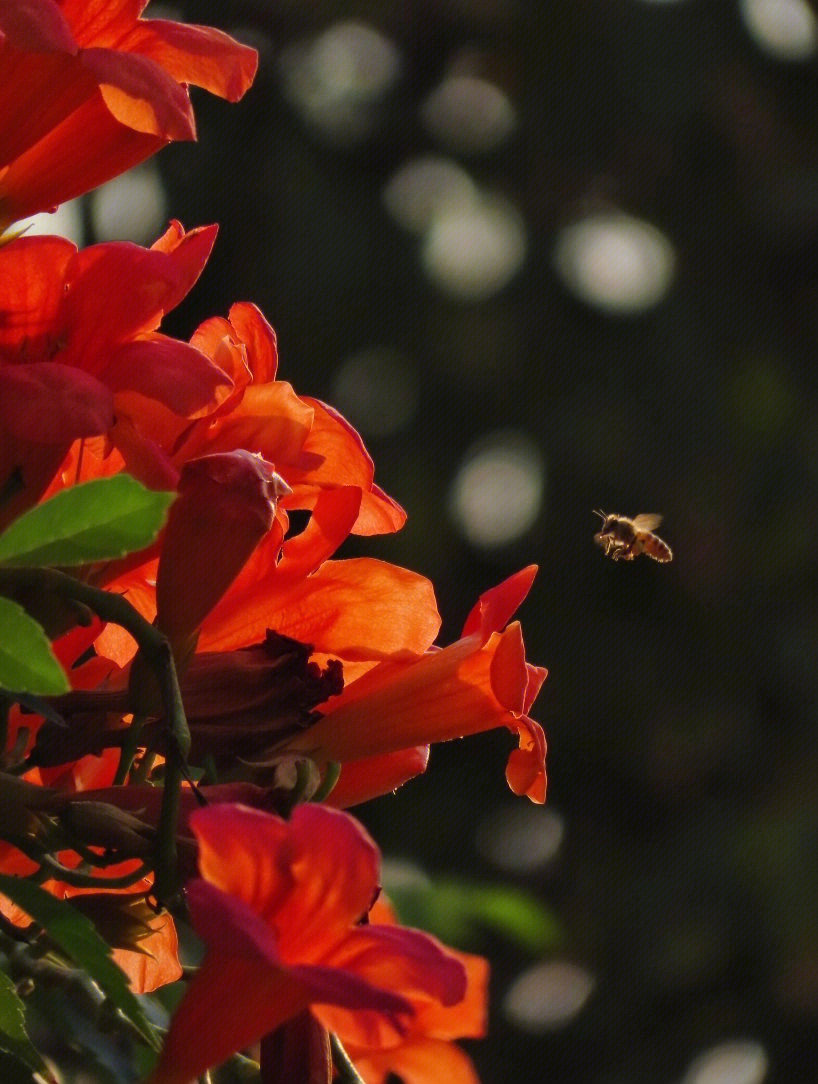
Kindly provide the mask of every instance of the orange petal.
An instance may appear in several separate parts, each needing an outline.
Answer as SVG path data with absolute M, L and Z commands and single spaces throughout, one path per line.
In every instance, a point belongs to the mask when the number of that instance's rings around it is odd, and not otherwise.
M 361 659 L 370 662 L 400 652 L 423 652 L 433 640 L 440 625 L 432 584 L 423 575 L 366 557 L 342 561 L 327 561 L 312 575 L 279 587 L 274 569 L 268 563 L 267 572 L 257 580 L 254 595 L 247 578 L 241 603 L 227 595 L 223 608 L 217 608 L 202 630 L 201 647 L 207 650 L 225 650 L 262 639 L 266 627 L 314 646 L 317 651 L 352 660 Z M 423 741 L 403 743 L 403 748 Z
M 119 948 L 113 949 L 113 959 L 128 977 L 132 990 L 139 994 L 150 993 L 181 978 L 182 970 L 178 957 L 178 940 L 173 920 L 168 913 L 153 916 L 150 922 L 152 932 L 139 941 L 140 952 Z
M 340 778 L 325 802 L 328 806 L 344 809 L 392 792 L 409 780 L 424 772 L 428 764 L 430 746 L 422 745 L 382 756 L 347 762 L 343 765 Z
M 395 1074 L 406 1084 L 439 1084 L 442 1080 L 449 1084 L 481 1084 L 470 1058 L 457 1045 L 445 1041 L 426 1038 L 410 1039 L 392 1050 L 357 1052 L 353 1046 L 348 1049 L 357 1070 L 367 1084 L 383 1084 L 389 1074 Z
M 361 510 L 353 534 L 370 535 L 397 531 L 405 522 L 406 514 L 396 503 L 373 484 L 374 466 L 359 434 L 337 411 L 316 399 L 305 397 L 304 402 L 311 405 L 315 412 L 312 426 L 303 450 L 306 461 L 302 466 L 296 465 L 287 471 L 287 478 L 295 493 L 291 503 L 295 507 L 311 507 L 310 492 L 327 486 L 349 485 L 358 486 L 362 492 Z

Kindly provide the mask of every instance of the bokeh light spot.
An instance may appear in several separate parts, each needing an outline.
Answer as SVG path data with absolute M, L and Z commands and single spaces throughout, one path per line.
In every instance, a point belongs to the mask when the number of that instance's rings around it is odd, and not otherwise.
M 767 1075 L 769 1064 L 767 1055 L 762 1045 L 754 1040 L 731 1040 L 713 1047 L 696 1058 L 685 1073 L 682 1084 L 761 1084 Z
M 68 239 L 79 247 L 85 243 L 85 232 L 83 222 L 81 197 L 61 204 L 54 212 L 43 212 L 13 223 L 10 231 L 16 234 L 23 232 L 25 236 L 58 235 Z
M 546 480 L 544 459 L 537 445 L 524 433 L 514 430 L 503 430 L 482 439 L 467 450 L 452 483 L 449 502 L 450 514 L 467 540 L 474 546 L 489 549 L 513 543 L 533 526 L 541 511 Z
M 354 144 L 369 135 L 375 124 L 377 105 L 399 76 L 402 67 L 400 52 L 392 40 L 371 26 L 353 21 L 345 21 L 332 26 L 311 41 L 294 44 L 283 50 L 279 61 L 286 95 L 305 120 L 333 143 Z
M 405 429 L 411 422 L 416 412 L 419 392 L 416 371 L 409 361 L 389 347 L 368 349 L 354 354 L 344 361 L 336 375 L 334 383 L 334 401 L 355 426 L 369 436 L 384 437 Z
M 90 211 L 95 235 L 100 241 L 127 240 L 142 244 L 153 243 L 168 219 L 168 205 L 165 191 L 156 164 L 152 161 L 136 167 L 110 181 L 92 193 L 90 197 Z
M 476 76 L 455 75 L 447 78 L 428 96 L 421 109 L 421 118 L 428 131 L 437 140 L 453 150 L 462 153 L 474 153 L 492 150 L 506 140 L 516 126 L 516 114 L 512 103 L 506 94 L 494 84 Z
M 648 222 L 620 212 L 594 214 L 559 230 L 554 252 L 554 262 L 557 272 L 568 289 L 587 304 L 612 313 L 633 314 L 645 311 L 656 305 L 667 293 L 673 279 L 676 261 L 673 245 L 660 230 Z
M 483 819 L 477 830 L 476 845 L 481 854 L 496 867 L 510 873 L 523 874 L 532 872 L 542 867 L 555 857 L 560 847 L 564 834 L 564 823 L 562 817 L 552 809 L 517 804 L 496 810 Z
M 425 236 L 422 248 L 422 262 L 427 275 L 442 290 L 458 300 L 467 301 L 484 300 L 501 290 L 517 273 L 525 259 L 527 244 L 525 225 L 518 211 L 507 201 L 496 198 L 483 198 L 467 206 L 441 212 L 433 221 Z
M 406 859 L 384 857 L 381 866 L 381 880 L 388 893 L 403 890 L 409 890 L 428 889 L 432 883 L 427 873 L 418 864 Z
M 506 1017 L 514 1024 L 523 1030 L 533 1033 L 540 1033 L 558 1028 L 566 1024 L 581 1011 L 595 988 L 595 980 L 587 970 L 573 963 L 561 961 L 550 961 L 535 965 L 521 974 L 508 989 L 504 998 L 503 1007 Z
M 791 61 L 803 61 L 813 57 L 818 46 L 818 20 L 807 0 L 740 0 L 740 12 L 746 28 L 758 46 L 776 59 Z
M 399 225 L 413 233 L 423 233 L 437 216 L 447 214 L 457 214 L 472 206 L 477 201 L 477 188 L 468 173 L 454 161 L 441 156 L 424 156 L 409 160 L 395 172 L 385 187 L 383 197 L 386 208 Z

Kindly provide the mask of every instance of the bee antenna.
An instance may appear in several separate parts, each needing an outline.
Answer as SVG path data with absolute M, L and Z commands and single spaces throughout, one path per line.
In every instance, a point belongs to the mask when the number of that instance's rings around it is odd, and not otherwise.
M 594 510 L 594 514 L 598 516 L 604 521 L 606 517 L 605 513 L 600 510 Z

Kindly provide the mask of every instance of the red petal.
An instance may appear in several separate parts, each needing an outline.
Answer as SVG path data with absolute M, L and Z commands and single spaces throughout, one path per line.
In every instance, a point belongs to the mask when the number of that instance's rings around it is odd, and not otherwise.
M 506 777 L 510 788 L 515 794 L 528 796 L 532 801 L 542 804 L 545 800 L 547 779 L 545 768 L 546 742 L 542 729 L 538 723 L 523 715 L 517 722 L 519 748 L 512 751 L 509 757 L 506 770 Z
M 0 33 L 17 49 L 36 52 L 51 52 L 64 51 L 70 53 L 76 52 L 77 44 L 67 21 L 54 0 L 0 0 Z
M 174 1016 L 156 1069 L 147 1084 L 189 1084 L 209 1068 L 223 1062 L 235 1052 L 249 1045 L 304 1010 L 309 1003 L 309 993 L 291 977 L 260 960 L 220 952 L 207 953 Z
M 222 805 L 200 810 L 191 816 L 190 824 L 199 841 L 201 873 L 208 881 L 243 901 L 254 913 L 267 916 L 275 924 L 282 958 L 291 962 L 321 962 L 328 946 L 333 944 L 368 910 L 376 889 L 379 859 L 378 850 L 357 822 L 345 814 L 315 805 L 298 805 L 289 822 L 246 807 Z
M 60 319 L 64 296 L 64 278 L 70 262 L 77 252 L 76 246 L 61 237 L 23 237 L 0 247 L 0 345 L 7 360 L 45 361 L 55 339 L 62 330 Z
M 176 306 L 192 287 L 202 270 L 215 240 L 215 226 L 187 233 L 170 252 L 154 249 L 145 249 L 129 242 L 115 242 L 95 245 L 78 253 L 72 265 L 65 304 L 65 332 L 68 342 L 60 357 L 62 361 L 99 375 L 110 362 L 112 348 L 142 333 L 154 331 L 165 314 Z
M 158 399 L 179 415 L 190 417 L 207 407 L 213 407 L 217 401 L 217 392 L 222 399 L 232 383 L 223 371 L 215 366 L 203 353 L 188 344 L 154 333 L 148 337 L 123 344 L 114 353 L 102 376 L 106 383 L 115 391 L 127 390 L 136 391 L 149 398 Z
M 242 302 L 232 305 L 229 314 L 229 322 L 247 348 L 247 354 L 254 382 L 259 383 L 268 383 L 275 379 L 278 363 L 277 340 L 274 330 L 257 307 L 249 302 Z
M 16 157 L 3 176 L 0 197 L 0 225 L 42 211 L 53 211 L 58 204 L 87 192 L 149 157 L 168 141 L 158 136 L 137 132 L 117 122 L 111 115 L 98 91 L 93 94 L 63 120 L 57 123 L 35 143 L 27 141 L 27 149 Z M 90 82 L 90 74 L 83 77 Z
M 524 709 L 528 680 L 522 631 L 519 622 L 513 622 L 500 634 L 491 634 L 496 637 L 494 654 L 491 660 L 490 673 L 491 689 L 500 704 L 514 715 L 521 715 Z
M 157 64 L 148 58 L 125 52 L 101 48 L 88 48 L 83 50 L 80 57 L 83 68 L 88 71 L 97 85 L 105 106 L 117 122 L 137 132 L 157 137 L 164 141 L 194 139 L 196 134 L 192 108 L 187 91 Z
M 120 40 L 119 47 L 150 57 L 180 83 L 196 85 L 232 102 L 238 101 L 252 84 L 258 65 L 258 55 L 256 50 L 239 43 L 228 35 L 214 28 L 161 20 L 139 20 Z
M 207 456 L 186 463 L 180 475 L 179 496 L 170 510 L 163 540 L 156 587 L 157 623 L 176 647 L 197 630 L 203 619 L 237 576 L 252 552 L 274 523 L 277 477 L 263 460 L 246 452 L 238 451 Z
M 431 582 L 417 573 L 366 557 L 344 561 L 327 561 L 312 575 L 279 588 L 273 569 L 257 582 L 255 598 L 249 590 L 234 600 L 231 592 L 202 629 L 201 649 L 226 650 L 259 640 L 267 627 L 313 645 L 318 652 L 342 656 L 346 659 L 373 661 L 400 652 L 423 652 L 435 638 L 440 624 Z M 406 742 L 403 747 L 423 742 Z
M 178 940 L 173 920 L 168 913 L 153 916 L 150 922 L 152 932 L 139 941 L 139 952 L 115 947 L 112 954 L 114 960 L 127 976 L 132 990 L 140 994 L 150 993 L 182 977 L 182 969 L 178 957 Z
M 537 565 L 529 565 L 481 595 L 467 618 L 461 635 L 465 637 L 476 632 L 480 633 L 481 639 L 485 642 L 490 634 L 503 628 L 526 597 L 538 570 Z
M 93 44 L 116 47 L 117 41 L 130 27 L 147 5 L 148 0 L 59 0 L 63 11 L 78 41 L 85 46 Z
M 370 925 L 355 929 L 339 947 L 332 961 L 337 967 L 364 977 L 376 986 L 399 991 L 413 1004 L 416 997 L 431 998 L 445 1005 L 454 1005 L 464 998 L 466 991 L 466 971 L 461 961 L 432 937 L 417 931 L 395 926 Z M 337 1032 L 356 1046 L 375 1047 L 394 1045 L 406 1031 L 405 1027 L 396 1028 L 394 1022 L 380 1013 L 362 1011 L 348 1012 L 340 1001 L 334 1001 L 329 1005 L 316 1005 L 314 1013 L 329 1029 Z M 408 1028 L 412 1030 L 413 1022 L 408 1021 Z
M 4 391 L 0 399 L 0 423 L 17 438 L 47 445 L 68 445 L 75 439 L 104 433 L 113 423 L 113 397 L 109 389 L 92 376 L 75 368 L 51 362 L 41 362 L 32 364 L 0 365 L 0 379 Z
M 270 384 L 248 387 L 241 402 L 228 414 L 216 420 L 213 425 L 194 429 L 189 439 L 179 452 L 179 456 L 185 458 L 217 451 L 231 451 L 240 447 L 262 455 L 289 476 L 291 464 L 299 460 L 313 420 L 313 412 L 295 393 L 290 385 L 284 382 L 277 381 Z

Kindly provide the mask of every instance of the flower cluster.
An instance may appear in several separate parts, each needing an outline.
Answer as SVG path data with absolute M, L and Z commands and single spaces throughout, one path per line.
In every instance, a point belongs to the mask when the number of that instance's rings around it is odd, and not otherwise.
M 436 646 L 440 622 L 431 583 L 417 573 L 371 558 L 337 559 L 345 538 L 396 532 L 406 515 L 375 483 L 372 462 L 359 435 L 337 411 L 279 379 L 276 334 L 257 307 L 244 301 L 204 322 L 185 343 L 162 333 L 162 320 L 192 289 L 215 243 L 215 226 L 186 230 L 175 220 L 150 248 L 113 242 L 80 249 L 62 237 L 26 237 L 13 223 L 83 193 L 195 130 L 187 87 L 192 83 L 236 101 L 253 82 L 257 54 L 216 29 L 141 18 L 140 0 L 0 0 L 0 251 L 0 594 L 11 620 L 30 623 L 51 644 L 61 688 L 18 667 L 19 680 L 0 672 L 6 731 L 0 766 L 0 874 L 29 879 L 91 918 L 108 941 L 134 992 L 145 993 L 180 978 L 176 923 L 189 921 L 204 943 L 204 958 L 173 1017 L 151 1081 L 183 1084 L 256 1042 L 266 1080 L 332 1080 L 333 1044 L 341 1043 L 368 1083 L 396 1073 L 413 1082 L 475 1080 L 470 1061 L 450 1040 L 484 1033 L 487 965 L 398 924 L 379 895 L 378 849 L 345 808 L 389 792 L 425 770 L 431 744 L 503 726 L 516 737 L 505 772 L 511 790 L 541 803 L 545 798 L 544 733 L 528 714 L 546 673 L 527 662 L 516 612 L 536 571 L 526 568 L 479 598 L 456 643 Z M 5 876 L 0 904 L 5 928 L 30 939 L 41 919 Z M 121 495 L 126 475 L 127 500 L 167 516 L 121 540 L 139 516 Z

